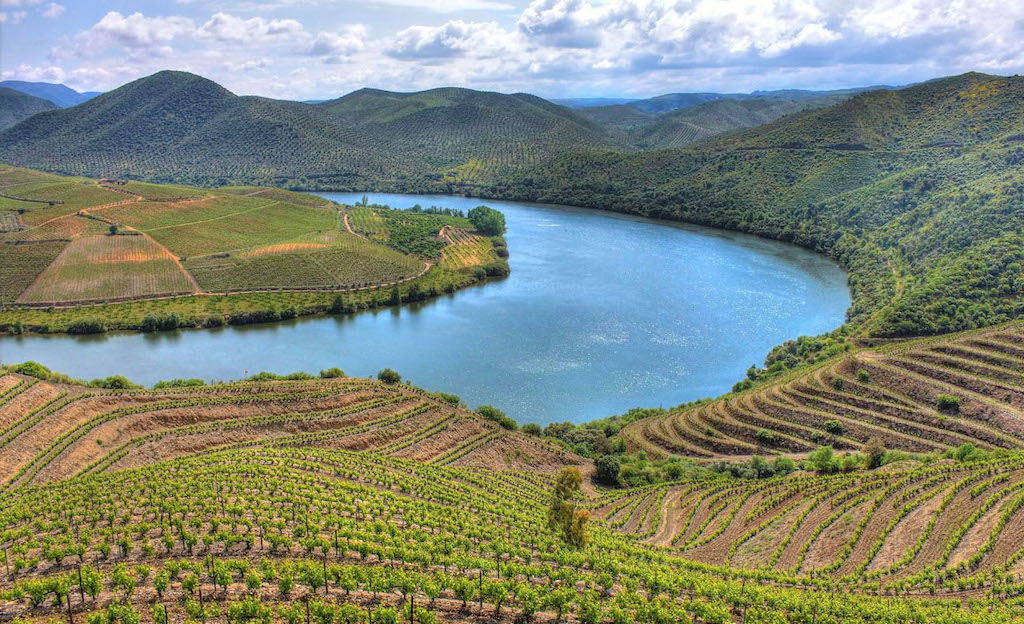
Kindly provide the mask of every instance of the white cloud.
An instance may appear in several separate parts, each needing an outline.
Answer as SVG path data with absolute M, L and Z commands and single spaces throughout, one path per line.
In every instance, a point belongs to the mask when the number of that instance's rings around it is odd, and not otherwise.
M 118 45 L 131 48 L 141 48 L 165 45 L 174 39 L 191 33 L 194 29 L 194 22 L 189 18 L 179 16 L 157 17 L 148 17 L 138 12 L 126 16 L 116 11 L 110 11 L 92 27 L 78 36 L 82 45 L 91 46 Z
M 367 45 L 368 31 L 364 25 L 349 25 L 336 32 L 320 32 L 312 41 L 306 51 L 310 55 L 336 58 L 351 55 L 364 49 Z
M 0 0 L 0 8 L 18 8 L 34 6 L 43 2 L 43 0 Z
M 262 17 L 254 17 L 246 19 L 221 12 L 217 12 L 195 32 L 197 37 L 203 39 L 209 39 L 224 43 L 250 44 L 275 40 L 285 40 L 304 33 L 303 25 L 294 19 L 266 19 Z
M 479 11 L 504 11 L 514 9 L 514 5 L 504 2 L 493 0 L 368 0 L 372 3 L 416 8 L 445 13 L 449 13 L 474 10 Z
M 23 64 L 12 70 L 7 70 L 0 73 L 5 79 L 17 79 L 32 82 L 63 82 L 66 75 L 63 69 L 58 66 L 34 66 L 27 64 Z
M 64 6 L 55 2 L 50 2 L 45 9 L 41 10 L 40 14 L 42 17 L 52 19 L 56 18 L 62 15 L 66 10 Z
M 504 30 L 496 22 L 467 22 L 460 20 L 454 20 L 436 27 L 426 26 L 415 26 L 407 28 L 397 33 L 387 52 L 392 57 L 403 59 L 435 59 L 467 55 L 479 57 L 493 56 L 511 50 L 510 44 L 512 35 Z

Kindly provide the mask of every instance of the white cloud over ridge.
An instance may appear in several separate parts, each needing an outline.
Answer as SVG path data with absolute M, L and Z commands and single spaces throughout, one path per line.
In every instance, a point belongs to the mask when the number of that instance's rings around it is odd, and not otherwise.
M 651 95 L 665 92 L 703 90 L 729 91 L 793 87 L 834 87 L 884 83 L 899 84 L 971 70 L 1010 73 L 1024 71 L 1024 3 L 1006 3 L 1000 0 L 648 0 L 535 0 L 515 14 L 503 0 L 459 0 L 449 5 L 464 13 L 443 21 L 368 27 L 351 14 L 347 23 L 324 26 L 297 10 L 309 2 L 276 0 L 273 15 L 219 11 L 197 17 L 111 12 L 56 47 L 50 61 L 24 65 L 26 73 L 56 66 L 83 88 L 110 88 L 120 81 L 164 68 L 185 69 L 211 77 L 236 92 L 300 98 L 325 97 L 363 86 L 408 90 L 449 84 L 506 91 L 528 91 L 546 95 Z M 373 4 L 442 10 L 444 0 L 375 0 Z M 33 14 L 59 4 L 35 0 L 0 0 L 3 8 L 32 7 Z M 266 5 L 249 1 L 250 12 Z M 181 6 L 204 5 L 198 0 Z

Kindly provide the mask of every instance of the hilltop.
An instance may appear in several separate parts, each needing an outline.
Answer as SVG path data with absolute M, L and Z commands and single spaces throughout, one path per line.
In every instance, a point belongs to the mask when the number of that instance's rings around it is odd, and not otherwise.
M 58 108 L 52 102 L 8 88 L 0 87 L 0 130 L 7 128 L 37 113 Z

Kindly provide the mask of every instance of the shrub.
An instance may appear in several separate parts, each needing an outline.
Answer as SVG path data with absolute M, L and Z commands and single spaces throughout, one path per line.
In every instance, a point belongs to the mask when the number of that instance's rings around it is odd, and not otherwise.
M 34 377 L 45 380 L 50 378 L 51 372 L 48 368 L 34 361 L 27 361 L 23 363 L 15 366 L 11 370 L 16 373 Z
M 320 372 L 320 378 L 325 379 L 338 378 L 345 377 L 344 371 L 337 367 L 333 367 L 328 369 L 322 370 Z
M 527 423 L 522 427 L 522 431 L 527 434 L 539 437 L 542 435 L 542 430 L 540 426 L 536 423 Z
M 442 392 L 438 392 L 433 395 L 440 400 L 450 405 L 457 407 L 462 404 L 461 398 L 457 395 L 449 393 Z
M 756 437 L 759 443 L 763 445 L 769 445 L 775 442 L 775 435 L 771 432 L 767 430 L 763 429 L 759 429 L 756 433 Z
M 834 449 L 830 446 L 820 446 L 808 455 L 808 465 L 811 469 L 823 474 L 831 474 L 839 471 L 839 464 L 834 455 Z
M 81 319 L 71 322 L 68 327 L 67 333 L 81 335 L 102 333 L 106 331 L 106 325 L 102 320 L 96 319 Z
M 605 455 L 597 459 L 596 464 L 596 477 L 598 481 L 610 485 L 615 486 L 619 485 L 619 480 L 621 468 L 621 463 L 615 456 L 609 455 Z
M 198 387 L 206 385 L 203 380 L 195 378 L 187 379 L 178 378 L 170 380 L 156 382 L 153 386 L 154 389 L 191 387 Z
M 396 384 L 402 381 L 401 375 L 396 371 L 389 368 L 385 368 L 378 372 L 377 379 L 388 384 Z
M 93 387 L 108 389 L 130 389 L 140 387 L 123 376 L 119 375 L 113 375 L 102 379 L 94 379 L 88 384 Z
M 856 373 L 857 378 L 861 383 L 866 383 L 870 381 L 870 374 L 864 369 L 858 369 Z
M 939 394 L 937 398 L 937 406 L 940 411 L 955 413 L 959 411 L 960 403 L 959 397 L 947 394 Z
M 824 424 L 824 429 L 829 433 L 836 436 L 842 435 L 843 431 L 843 425 L 840 421 L 836 420 L 827 420 Z
M 878 436 L 870 438 L 864 447 L 864 451 L 867 456 L 869 468 L 876 468 L 882 466 L 886 453 L 886 449 L 882 440 Z
M 176 313 L 171 313 L 167 314 L 149 314 L 144 317 L 140 326 L 140 330 L 144 332 L 161 331 L 173 330 L 178 328 L 183 325 L 180 316 Z
M 487 405 L 483 405 L 477 408 L 476 412 L 483 417 L 496 423 L 506 429 L 515 430 L 519 427 L 514 420 L 506 415 L 503 411 L 495 407 Z

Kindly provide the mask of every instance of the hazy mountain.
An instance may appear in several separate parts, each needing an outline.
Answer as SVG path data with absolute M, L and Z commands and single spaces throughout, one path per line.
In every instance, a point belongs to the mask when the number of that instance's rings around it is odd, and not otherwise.
M 47 100 L 62 108 L 73 106 L 97 96 L 102 92 L 89 92 L 81 93 L 61 84 L 8 80 L 0 82 L 0 87 L 6 87 L 30 95 Z
M 58 107 L 50 101 L 7 88 L 0 87 L 0 130 L 7 128 L 37 113 L 54 109 Z

